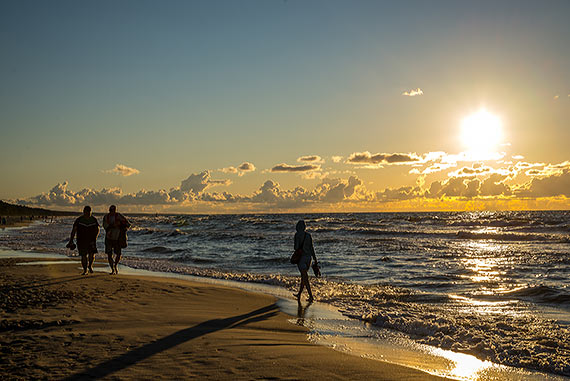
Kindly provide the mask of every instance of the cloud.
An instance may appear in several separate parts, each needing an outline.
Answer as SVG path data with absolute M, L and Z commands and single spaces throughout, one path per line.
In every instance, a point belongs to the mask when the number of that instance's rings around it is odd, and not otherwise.
M 304 162 L 319 163 L 323 163 L 324 161 L 320 156 L 316 155 L 309 155 L 305 156 L 302 156 L 297 159 L 298 162 Z
M 281 163 L 271 168 L 270 172 L 306 172 L 311 171 L 320 170 L 321 166 L 319 165 L 312 164 L 300 165 L 294 166 L 296 165 L 290 165 L 283 163 Z
M 552 175 L 547 177 L 538 177 L 534 178 L 528 183 L 517 189 L 517 195 L 524 197 L 534 197 L 532 198 L 542 197 L 563 196 L 570 197 L 570 169 L 566 168 L 561 173 Z
M 408 164 L 421 161 L 421 158 L 414 153 L 391 153 L 393 154 L 381 153 L 372 154 L 368 151 L 363 152 L 356 152 L 351 154 L 347 159 L 347 163 L 354 164 L 370 164 L 374 165 L 387 164 Z
M 417 168 L 413 168 L 409 173 L 412 174 L 420 174 L 425 175 L 439 172 L 443 171 L 447 169 L 456 167 L 458 165 L 455 163 L 437 163 L 429 166 L 422 171 L 420 172 Z
M 236 174 L 238 173 L 238 169 L 235 167 L 232 166 L 228 167 L 220 169 L 221 172 L 225 173 L 229 173 Z
M 212 186 L 223 186 L 231 184 L 231 181 L 224 179 L 217 180 L 211 179 L 210 171 L 202 171 L 204 172 L 189 175 L 189 177 L 182 181 L 180 186 L 168 190 L 148 191 L 143 189 L 135 193 L 123 194 L 121 189 L 117 188 L 105 188 L 98 190 L 86 188 L 76 192 L 68 189 L 68 182 L 59 183 L 46 193 L 44 193 L 26 200 L 17 201 L 24 204 L 45 205 L 70 206 L 87 204 L 92 205 L 124 204 L 133 205 L 153 205 L 174 204 L 197 200 L 203 193 L 206 189 Z
M 204 191 L 207 187 L 211 185 L 215 182 L 210 179 L 210 171 L 204 171 L 196 174 L 192 174 L 186 179 L 181 182 L 180 189 L 183 192 L 191 192 L 195 194 L 198 194 Z
M 376 193 L 376 199 L 380 202 L 398 201 L 414 199 L 414 198 L 423 197 L 425 193 L 420 187 L 413 187 L 409 186 L 395 189 L 387 188 L 384 190 Z
M 342 161 L 343 157 L 344 156 L 332 156 L 332 158 L 331 158 L 334 163 L 338 163 Z
M 445 181 L 436 181 L 432 183 L 428 191 L 427 196 L 434 198 L 441 198 L 445 196 L 450 197 L 460 197 L 469 198 L 477 196 L 479 188 L 480 182 L 478 179 L 466 179 L 458 177 L 456 178 L 451 178 Z
M 248 162 L 244 162 L 237 167 L 232 166 L 220 169 L 221 172 L 225 173 L 238 174 L 238 176 L 242 176 L 246 173 L 248 172 L 252 172 L 256 170 L 256 168 L 253 163 Z
M 420 96 L 424 94 L 424 92 L 419 88 L 415 88 L 417 89 L 412 89 L 408 91 L 405 91 L 401 94 L 404 96 L 414 97 L 415 96 Z
M 336 203 L 348 200 L 362 200 L 367 198 L 368 194 L 363 185 L 363 181 L 356 176 L 351 176 L 347 179 L 342 179 L 338 178 L 332 179 L 325 179 L 319 184 L 315 188 L 313 192 L 313 200 L 330 203 Z
M 134 168 L 131 168 L 126 166 L 122 164 L 116 164 L 116 165 L 113 169 L 105 171 L 104 172 L 108 173 L 112 173 L 119 174 L 126 177 L 129 176 L 140 173 L 140 171 Z
M 481 183 L 479 190 L 479 196 L 488 196 L 511 195 L 512 193 L 510 187 L 506 184 L 504 182 L 508 177 L 497 173 L 494 173 Z
M 248 162 L 244 162 L 238 166 L 238 170 L 241 172 L 250 172 L 255 171 L 256 167 L 252 163 Z
M 314 171 L 302 172 L 301 175 L 302 178 L 307 180 L 322 179 L 320 180 L 327 178 L 329 174 L 329 172 L 321 172 L 320 170 L 316 170 Z
M 272 172 L 295 172 L 312 179 L 320 179 L 319 183 L 310 190 L 299 186 L 292 189 L 284 189 L 275 181 L 267 180 L 255 191 L 247 195 L 208 191 L 210 188 L 232 184 L 228 179 L 212 179 L 210 170 L 191 174 L 170 190 L 143 190 L 125 195 L 120 188 L 105 188 L 98 190 L 86 188 L 76 192 L 70 189 L 67 182 L 58 183 L 47 192 L 25 200 L 16 200 L 23 204 L 69 207 L 88 204 L 93 206 L 114 204 L 121 205 L 132 205 L 137 211 L 143 207 L 194 208 L 220 208 L 222 203 L 228 204 L 224 208 L 238 211 L 244 208 L 248 210 L 294 209 L 306 206 L 317 208 L 365 208 L 367 204 L 391 208 L 395 205 L 407 205 L 411 207 L 421 205 L 449 205 L 466 201 L 487 202 L 506 202 L 528 200 L 544 200 L 549 197 L 557 198 L 562 208 L 570 196 L 570 160 L 556 164 L 518 162 L 507 167 L 493 168 L 477 161 L 469 167 L 462 167 L 448 174 L 449 178 L 426 183 L 426 170 L 445 163 L 433 163 L 425 169 L 413 168 L 411 172 L 419 176 L 414 186 L 368 190 L 363 180 L 353 174 L 341 173 L 348 178 L 328 178 L 329 172 L 323 173 L 319 164 L 294 165 L 280 164 L 272 168 Z M 360 153 L 349 157 L 365 163 L 388 162 L 388 157 L 397 164 L 407 154 L 380 154 Z M 254 166 L 247 162 L 235 169 L 239 171 L 254 170 Z M 523 183 L 513 184 L 517 175 L 526 173 L 532 178 L 525 177 Z M 446 161 L 446 155 L 430 155 L 437 160 Z M 426 165 L 426 154 L 421 160 L 410 162 Z M 408 154 L 409 159 L 418 158 L 416 154 Z
M 566 161 L 558 164 L 550 164 L 546 165 L 543 163 L 522 163 L 520 169 L 529 169 L 524 173 L 528 176 L 533 177 L 548 177 L 562 174 L 566 170 L 570 169 L 570 161 Z M 521 164 L 520 162 L 516 164 Z
M 448 177 L 473 177 L 478 175 L 487 174 L 493 171 L 493 168 L 479 164 L 480 163 L 476 163 L 471 167 L 463 167 L 453 172 L 448 173 Z

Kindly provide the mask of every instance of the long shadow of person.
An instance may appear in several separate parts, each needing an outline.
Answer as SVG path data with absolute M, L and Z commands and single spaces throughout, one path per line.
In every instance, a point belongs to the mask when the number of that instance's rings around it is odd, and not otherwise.
M 82 380 L 92 378 L 102 378 L 135 364 L 158 353 L 169 349 L 186 342 L 217 331 L 234 328 L 255 322 L 266 320 L 277 314 L 278 308 L 276 304 L 272 304 L 248 313 L 224 319 L 213 319 L 188 328 L 183 329 L 157 340 L 141 346 L 135 349 L 111 359 L 103 362 L 92 368 L 69 376 L 64 380 Z

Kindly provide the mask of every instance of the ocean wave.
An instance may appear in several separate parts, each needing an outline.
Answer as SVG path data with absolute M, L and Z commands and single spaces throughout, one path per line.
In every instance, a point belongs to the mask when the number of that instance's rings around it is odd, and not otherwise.
M 455 232 L 443 231 L 427 231 L 407 230 L 385 229 L 364 229 L 344 228 L 339 230 L 346 233 L 367 235 L 380 236 L 387 236 L 397 238 L 415 237 L 416 238 L 451 239 L 489 240 L 519 242 L 527 242 L 538 241 L 542 242 L 549 241 L 559 243 L 566 243 L 570 242 L 570 238 L 563 236 L 548 234 L 520 233 L 503 232 L 459 231 Z M 368 242 L 370 239 L 366 239 Z
M 538 370 L 569 376 L 570 372 L 570 332 L 551 321 L 540 319 L 530 316 L 512 316 L 504 314 L 466 314 L 449 308 L 445 310 L 430 306 L 399 305 L 392 307 L 386 307 L 364 315 L 362 319 L 383 328 L 406 333 L 421 343 L 459 352 L 471 354 L 483 360 L 488 360 L 501 364 Z
M 526 300 L 536 303 L 557 304 L 557 305 L 564 304 L 570 307 L 570 293 L 568 290 L 560 289 L 543 285 L 536 286 L 529 286 L 523 287 L 501 294 L 502 297 L 514 298 Z
M 564 238 L 549 236 L 551 235 L 539 234 L 531 234 L 513 233 L 491 232 L 480 232 L 464 231 L 460 231 L 456 233 L 456 239 L 484 240 L 511 241 L 548 241 L 565 242 Z
M 486 220 L 469 220 L 467 221 L 449 221 L 446 225 L 453 227 L 453 226 L 476 227 L 516 227 L 533 225 L 533 221 L 525 220 L 496 220 L 492 221 Z
M 154 246 L 146 248 L 145 248 L 140 251 L 144 252 L 153 253 L 163 254 L 174 253 L 180 251 L 180 249 L 171 249 L 167 247 L 161 246 Z

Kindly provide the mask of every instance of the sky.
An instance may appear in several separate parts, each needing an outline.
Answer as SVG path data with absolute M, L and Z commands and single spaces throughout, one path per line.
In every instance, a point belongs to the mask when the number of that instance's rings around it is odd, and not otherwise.
M 101 212 L 116 203 L 120 210 L 144 212 L 217 213 L 570 209 L 570 1 L 302 1 L 298 0 L 220 1 L 4 1 L 0 2 L 0 199 L 27 205 L 78 211 L 86 204 Z

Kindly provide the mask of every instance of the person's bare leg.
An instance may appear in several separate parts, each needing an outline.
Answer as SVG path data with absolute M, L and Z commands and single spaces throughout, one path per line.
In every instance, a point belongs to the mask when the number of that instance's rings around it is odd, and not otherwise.
M 307 278 L 308 277 L 307 272 L 306 270 L 300 270 L 301 274 L 301 280 L 299 292 L 296 294 L 295 295 L 298 300 L 300 300 L 301 295 L 306 285 L 305 278 Z
M 89 272 L 92 273 L 93 273 L 94 254 L 95 253 L 90 253 L 89 255 L 88 268 Z
M 84 271 L 83 271 L 82 275 L 86 275 L 87 273 L 87 263 L 88 265 L 87 255 L 81 255 L 81 260 L 82 266 Z
M 311 289 L 309 279 L 307 270 L 302 273 L 302 283 L 304 283 L 307 290 L 309 296 L 308 301 L 311 302 L 313 301 L 313 297 Z
M 121 253 L 117 253 L 119 254 L 116 254 L 116 256 L 114 264 L 114 268 L 115 274 L 118 274 L 118 264 L 121 258 Z
M 112 254 L 108 254 L 108 262 L 110 266 L 111 270 L 111 271 L 112 276 L 115 272 L 114 267 L 114 263 Z

